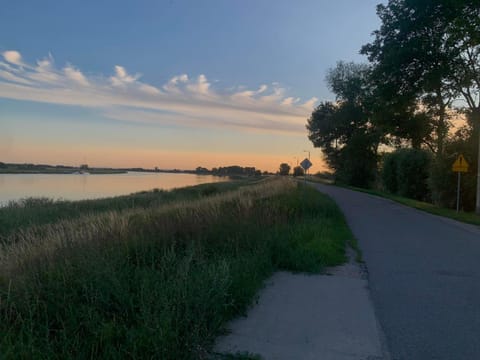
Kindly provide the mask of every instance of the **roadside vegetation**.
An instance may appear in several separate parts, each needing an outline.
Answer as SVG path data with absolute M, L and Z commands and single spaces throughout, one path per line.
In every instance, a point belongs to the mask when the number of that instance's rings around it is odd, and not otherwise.
M 350 189 L 367 193 L 373 195 L 383 197 L 413 208 L 427 212 L 432 214 L 449 218 L 466 223 L 480 226 L 480 216 L 472 212 L 464 212 L 462 211 L 457 213 L 456 210 L 440 207 L 430 203 L 409 198 L 403 197 L 386 192 L 378 190 L 358 188 L 356 187 L 349 187 Z
M 349 189 L 366 193 L 372 195 L 389 199 L 410 207 L 436 215 L 445 217 L 462 222 L 480 226 L 480 216 L 472 212 L 467 212 L 461 211 L 457 213 L 454 209 L 442 207 L 436 205 L 429 202 L 421 201 L 410 198 L 397 195 L 386 191 L 375 189 L 369 189 L 339 184 L 337 182 L 336 186 L 342 186 Z M 314 175 L 310 177 L 307 181 L 327 185 L 335 185 L 334 181 L 327 178 Z M 349 245 L 358 252 L 356 241 Z M 361 261 L 361 258 L 357 257 L 357 261 Z
M 438 208 L 456 208 L 457 174 L 452 171 L 452 164 L 462 154 L 470 166 L 467 172 L 462 174 L 460 208 L 466 212 L 476 212 L 479 216 L 480 181 L 478 177 L 480 126 L 480 44 L 478 35 L 480 27 L 480 8 L 477 1 L 467 0 L 452 1 L 444 0 L 426 2 L 402 0 L 391 0 L 377 6 L 377 14 L 382 24 L 374 32 L 372 41 L 361 48 L 360 52 L 368 57 L 368 63 L 359 64 L 340 61 L 327 73 L 326 82 L 337 99 L 320 103 L 314 110 L 307 122 L 308 137 L 315 147 L 321 148 L 327 163 L 334 173 L 335 183 L 386 192 L 396 196 L 433 204 L 420 207 L 454 217 L 453 213 Z M 463 215 L 460 217 L 471 222 L 474 216 Z
M 114 359 L 120 358 L 207 359 L 214 340 L 228 320 L 246 311 L 266 278 L 279 269 L 306 272 L 320 272 L 325 267 L 345 262 L 345 243 L 353 239 L 342 215 L 333 201 L 315 190 L 282 176 L 249 183 L 211 184 L 163 193 L 136 194 L 123 200 L 116 199 L 92 201 L 89 207 L 77 209 L 75 215 L 63 217 L 56 211 L 47 219 L 34 220 L 28 227 L 13 225 L 1 239 L 0 258 L 0 348 L 2 359 L 34 358 L 39 359 L 97 358 Z M 35 210 L 35 206 L 3 208 L 1 216 Z M 137 206 L 116 206 L 133 199 L 143 199 L 140 194 L 149 199 Z M 102 205 L 102 211 L 92 212 L 96 202 Z M 64 206 L 53 203 L 44 207 Z M 111 209 L 103 201 L 110 201 Z

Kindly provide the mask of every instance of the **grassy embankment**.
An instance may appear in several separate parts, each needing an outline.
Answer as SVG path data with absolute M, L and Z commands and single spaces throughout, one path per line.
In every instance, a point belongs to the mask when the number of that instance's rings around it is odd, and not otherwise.
M 196 359 L 208 358 L 208 351 L 225 322 L 246 310 L 265 279 L 278 269 L 318 272 L 325 266 L 342 263 L 345 259 L 344 246 L 353 238 L 333 200 L 312 189 L 286 179 L 268 179 L 254 184 L 218 184 L 191 188 L 178 192 L 142 194 L 147 198 L 159 195 L 158 199 L 133 208 L 125 206 L 91 214 L 99 200 L 62 218 L 62 212 L 51 211 L 47 221 L 40 215 L 27 227 L 19 228 L 20 224 L 12 225 L 3 237 L 0 252 L 0 354 L 2 359 L 19 358 L 53 359 L 84 358 L 133 358 Z M 27 207 L 2 209 L 1 218 L 17 215 Z M 48 211 L 55 204 L 43 206 Z
M 144 191 L 128 195 L 92 200 L 70 201 L 54 200 L 46 198 L 29 198 L 14 202 L 10 202 L 8 207 L 0 207 L 0 243 L 2 238 L 15 231 L 36 225 L 42 225 L 66 219 L 73 219 L 86 214 L 98 214 L 110 211 L 121 211 L 135 209 L 141 209 L 154 207 L 174 201 L 188 201 L 198 199 L 205 196 L 235 189 L 242 185 L 257 183 L 258 179 L 223 182 L 180 188 L 169 191 L 157 189 L 150 191 Z
M 353 190 L 362 192 L 392 200 L 404 205 L 423 211 L 436 215 L 453 219 L 462 222 L 476 225 L 480 225 L 480 216 L 472 212 L 465 212 L 461 211 L 457 213 L 456 210 L 437 206 L 433 204 L 412 199 L 403 197 L 379 190 L 361 188 L 355 187 L 338 185 Z M 327 185 L 333 185 L 333 182 L 327 181 L 313 177 L 308 181 L 318 182 Z

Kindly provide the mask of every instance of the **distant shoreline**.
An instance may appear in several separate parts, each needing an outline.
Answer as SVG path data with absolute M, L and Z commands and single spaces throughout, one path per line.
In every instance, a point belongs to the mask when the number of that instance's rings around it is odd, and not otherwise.
M 63 170 L 65 171 L 58 170 L 54 171 L 46 170 L 10 170 L 0 169 L 0 174 L 50 174 L 54 175 L 77 174 L 90 174 L 94 175 L 99 174 L 119 174 L 126 173 L 129 171 L 115 170 L 97 170 L 91 169 L 85 172 L 81 172 L 77 170 Z
M 24 164 L 12 163 L 8 163 L 0 162 L 0 175 L 3 174 L 90 174 L 94 175 L 99 174 L 124 174 L 130 172 L 157 173 L 189 174 L 200 175 L 208 175 L 224 177 L 248 177 L 266 175 L 273 175 L 266 171 L 262 172 L 254 167 L 244 167 L 236 165 L 208 169 L 203 167 L 198 167 L 194 170 L 166 169 L 161 169 L 157 168 L 152 169 L 136 168 L 114 168 L 90 167 L 86 164 L 78 166 L 54 165 L 22 163 Z
M 27 164 L 5 163 L 0 162 L 0 174 L 93 174 L 91 175 L 100 174 L 123 174 L 129 172 L 163 173 L 196 173 L 192 170 L 179 170 L 175 169 L 173 170 L 155 169 L 133 168 L 102 168 L 88 167 L 88 165 L 82 165 L 79 167 L 74 166 L 56 165 L 34 164 Z

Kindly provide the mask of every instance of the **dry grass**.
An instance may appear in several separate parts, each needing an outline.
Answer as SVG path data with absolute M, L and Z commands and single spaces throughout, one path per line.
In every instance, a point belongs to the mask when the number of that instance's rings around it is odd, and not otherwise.
M 276 178 L 190 201 L 180 201 L 144 208 L 107 212 L 21 229 L 6 237 L 0 252 L 0 334 L 0 359 L 126 358 L 203 359 L 208 358 L 208 350 L 225 322 L 246 310 L 265 279 L 277 269 L 314 272 L 345 261 L 344 246 L 352 237 L 337 206 L 326 196 L 286 178 Z
M 76 219 L 64 220 L 57 223 L 30 227 L 8 236 L 0 248 L 0 273 L 3 278 L 10 278 L 20 274 L 26 269 L 30 269 L 34 266 L 54 266 L 54 259 L 58 253 L 64 256 L 66 251 L 73 251 L 79 246 L 99 247 L 106 243 L 110 244 L 128 242 L 139 223 L 148 224 L 155 227 L 156 231 L 161 234 L 170 234 L 179 228 L 184 229 L 189 228 L 194 231 L 213 223 L 217 222 L 222 213 L 222 209 L 225 204 L 235 207 L 236 213 L 247 215 L 256 200 L 267 198 L 293 190 L 296 186 L 293 180 L 285 178 L 271 178 L 264 180 L 258 184 L 196 200 L 175 202 L 146 209 L 135 209 L 123 211 L 112 211 L 97 215 L 86 215 Z

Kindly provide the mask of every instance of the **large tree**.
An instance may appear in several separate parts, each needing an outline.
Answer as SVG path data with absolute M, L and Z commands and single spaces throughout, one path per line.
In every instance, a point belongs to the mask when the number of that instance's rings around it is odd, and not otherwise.
M 368 80 L 369 70 L 368 66 L 361 64 L 339 62 L 336 67 L 330 70 L 326 79 L 330 88 L 336 95 L 336 102 L 323 102 L 314 110 L 307 123 L 308 136 L 314 145 L 321 148 L 325 156 L 327 164 L 334 170 L 338 180 L 356 186 L 367 186 L 374 179 L 377 162 L 377 150 L 379 142 L 378 132 L 370 120 L 370 114 L 368 105 L 369 99 Z
M 382 22 L 380 29 L 374 32 L 375 40 L 362 48 L 362 53 L 367 54 L 374 67 L 373 72 L 379 91 L 389 104 L 389 109 L 405 109 L 415 104 L 421 103 L 432 120 L 436 144 L 436 151 L 442 155 L 449 126 L 447 109 L 454 100 L 456 106 L 466 108 L 476 127 L 480 129 L 480 3 L 476 0 L 442 0 L 430 1 L 408 0 L 389 0 L 388 4 L 377 6 L 377 12 Z M 476 211 L 480 213 L 480 165 L 477 180 L 477 190 Z M 392 116 L 392 123 L 397 120 Z M 480 155 L 477 162 L 480 164 Z

